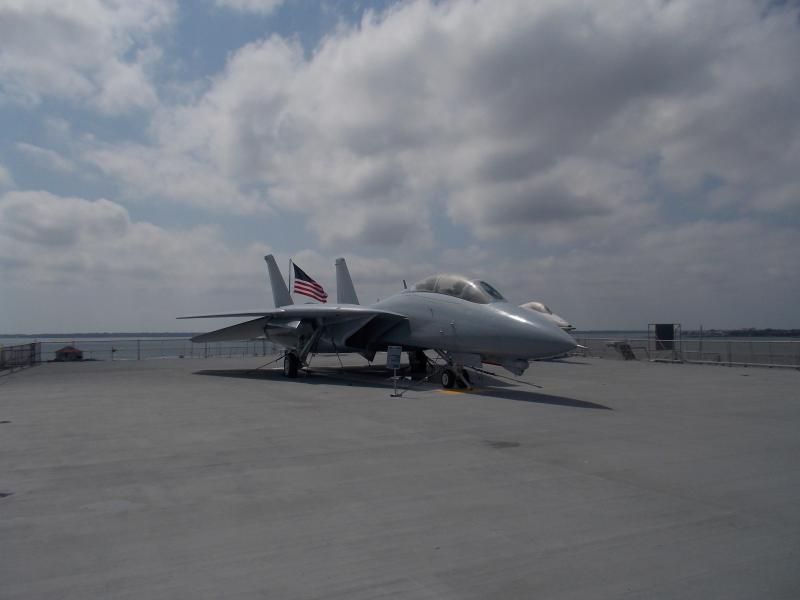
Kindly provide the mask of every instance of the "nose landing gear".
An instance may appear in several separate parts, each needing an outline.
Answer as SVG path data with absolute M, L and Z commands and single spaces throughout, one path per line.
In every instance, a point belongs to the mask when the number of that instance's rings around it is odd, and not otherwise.
M 455 387 L 462 389 L 466 389 L 471 387 L 471 383 L 469 374 L 461 365 L 453 365 L 444 368 L 441 375 L 441 383 L 444 389 L 452 389 Z

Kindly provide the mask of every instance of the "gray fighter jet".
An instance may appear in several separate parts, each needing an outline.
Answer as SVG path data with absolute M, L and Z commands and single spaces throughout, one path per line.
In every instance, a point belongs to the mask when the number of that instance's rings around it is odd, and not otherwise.
M 529 367 L 529 360 L 560 356 L 576 347 L 575 340 L 544 316 L 508 302 L 495 287 L 484 281 L 451 274 L 440 274 L 423 279 L 409 289 L 368 306 L 360 305 L 344 258 L 337 259 L 337 303 L 295 305 L 273 255 L 265 256 L 275 306 L 273 310 L 203 315 L 182 318 L 256 317 L 242 323 L 193 337 L 192 342 L 210 342 L 264 338 L 287 349 L 283 367 L 285 376 L 294 378 L 311 353 L 358 353 L 371 362 L 377 352 L 386 350 L 388 346 L 400 346 L 409 353 L 413 369 L 427 366 L 426 350 L 434 351 L 447 363 L 441 374 L 442 386 L 468 385 L 469 378 L 463 367 L 480 368 L 483 363 L 498 365 L 519 376 Z

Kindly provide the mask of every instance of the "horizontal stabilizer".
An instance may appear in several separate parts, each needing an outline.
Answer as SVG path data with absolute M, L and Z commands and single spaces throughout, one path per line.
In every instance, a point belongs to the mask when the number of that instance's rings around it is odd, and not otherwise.
M 253 339 L 264 336 L 264 329 L 268 322 L 267 318 L 262 317 L 249 321 L 193 337 L 191 342 L 213 342 L 243 340 Z

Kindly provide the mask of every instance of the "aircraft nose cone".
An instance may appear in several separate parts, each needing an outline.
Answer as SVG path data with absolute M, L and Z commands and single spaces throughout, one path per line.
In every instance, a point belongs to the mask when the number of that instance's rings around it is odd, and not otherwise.
M 552 356 L 556 356 L 567 353 L 573 350 L 577 347 L 577 342 L 567 333 L 558 327 L 557 326 L 547 333 L 548 339 L 548 343 L 553 352 Z
M 508 340 L 515 340 L 510 346 L 509 350 L 518 356 L 531 359 L 552 357 L 565 354 L 577 347 L 577 343 L 572 337 L 546 318 L 526 309 L 518 309 L 514 307 L 505 307 L 502 311 L 507 320 L 508 332 Z

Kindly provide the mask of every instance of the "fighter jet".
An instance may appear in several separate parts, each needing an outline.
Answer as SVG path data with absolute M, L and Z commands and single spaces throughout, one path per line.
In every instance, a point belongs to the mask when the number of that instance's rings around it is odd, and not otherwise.
M 385 351 L 388 346 L 400 346 L 411 353 L 412 367 L 427 363 L 424 351 L 434 350 L 446 363 L 441 373 L 441 383 L 446 388 L 469 385 L 469 377 L 464 367 L 480 368 L 483 363 L 499 365 L 518 377 L 529 367 L 529 360 L 563 355 L 576 347 L 575 340 L 542 315 L 509 303 L 495 287 L 484 281 L 451 274 L 433 275 L 418 282 L 410 288 L 368 306 L 360 306 L 344 258 L 337 259 L 337 303 L 295 305 L 273 255 L 265 256 L 275 309 L 262 311 L 201 315 L 180 318 L 256 317 L 242 323 L 193 337 L 192 342 L 212 342 L 263 338 L 285 348 L 283 371 L 288 378 L 295 378 L 301 365 L 307 365 L 309 355 L 315 353 L 357 353 L 372 361 L 377 351 Z
M 553 322 L 559 327 L 565 331 L 569 332 L 575 330 L 575 327 L 562 317 L 554 313 L 548 306 L 541 302 L 533 301 L 519 305 L 523 308 L 538 312 Z

